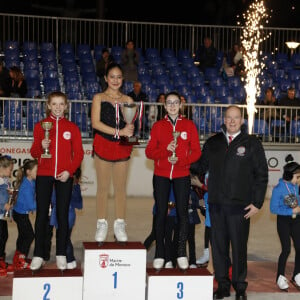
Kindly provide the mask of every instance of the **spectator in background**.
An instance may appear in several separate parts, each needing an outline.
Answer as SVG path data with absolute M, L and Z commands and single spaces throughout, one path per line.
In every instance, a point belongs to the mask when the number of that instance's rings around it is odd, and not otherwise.
M 2 60 L 0 60 L 0 97 L 4 97 L 9 96 L 9 84 L 10 78 L 8 69 L 4 66 L 4 64 Z
M 148 102 L 148 97 L 146 93 L 142 91 L 142 83 L 140 81 L 136 80 L 133 84 L 133 89 L 132 91 L 128 93 L 128 97 L 129 96 L 136 102 L 141 102 L 139 101 Z
M 113 62 L 114 61 L 113 56 L 112 56 L 107 48 L 103 48 L 102 51 L 102 57 L 97 61 L 96 66 L 96 73 L 99 78 L 99 82 L 103 92 L 107 87 L 107 83 L 105 79 L 106 69 L 109 63 Z
M 27 97 L 26 96 L 27 90 L 27 84 L 24 75 L 19 67 L 15 66 L 12 66 L 9 71 L 10 80 L 9 83 L 9 93 L 10 97 L 23 98 Z
M 299 107 L 300 105 L 300 99 L 296 98 L 295 92 L 295 88 L 291 87 L 289 87 L 287 91 L 287 95 L 285 97 L 281 98 L 279 104 L 280 106 L 291 107 L 291 109 L 287 108 L 282 110 L 282 115 L 286 122 L 286 130 L 288 131 L 290 127 L 290 122 L 293 120 L 299 120 L 300 118 L 300 110 L 296 109 L 292 109 L 292 107 Z
M 266 89 L 264 98 L 260 104 L 266 106 L 274 106 L 278 105 L 278 102 L 275 97 L 273 89 L 270 87 Z M 266 120 L 266 121 L 270 121 L 275 119 L 279 119 L 279 114 L 276 108 L 265 108 L 260 111 L 260 118 Z
M 213 46 L 211 38 L 207 36 L 207 37 L 204 38 L 203 44 L 196 52 L 195 61 L 199 62 L 199 69 L 204 72 L 206 68 L 212 67 L 216 67 L 217 51 L 215 47 Z
M 137 67 L 139 63 L 139 54 L 137 50 L 136 52 L 134 40 L 130 40 L 126 42 L 126 47 L 123 51 L 121 57 L 121 63 L 124 75 L 124 81 L 136 81 L 138 78 L 138 72 Z
M 180 98 L 182 106 L 181 108 L 181 112 L 182 116 L 190 120 L 193 120 L 193 107 L 191 106 L 186 105 L 187 103 L 187 102 L 184 96 L 182 95 L 181 94 Z
M 133 84 L 133 90 L 126 95 L 130 96 L 135 102 L 148 102 L 148 97 L 146 93 L 142 91 L 142 85 L 140 81 L 136 80 Z M 142 128 L 144 132 L 148 132 L 149 128 L 148 127 L 148 122 L 149 106 L 145 106 L 145 112 L 143 112 L 141 128 L 139 129 L 142 130 Z M 139 122 L 138 117 L 135 122 L 135 133 L 136 135 L 139 130 L 138 125 L 139 127 Z
M 241 45 L 233 58 L 232 68 L 234 69 L 234 74 L 237 76 L 245 77 L 246 75 L 245 67 L 244 63 L 243 56 L 245 53 L 245 48 Z
M 163 118 L 166 112 L 165 113 L 164 105 L 151 105 L 149 109 L 148 119 L 149 123 L 149 128 L 151 129 L 154 123 L 159 120 Z M 157 97 L 156 99 L 156 103 L 160 103 L 164 104 L 165 102 L 165 95 L 164 93 L 160 93 Z
M 228 62 L 230 66 L 233 66 L 234 64 L 234 58 L 239 51 L 240 49 L 239 43 L 234 43 L 230 51 L 229 50 L 228 58 Z

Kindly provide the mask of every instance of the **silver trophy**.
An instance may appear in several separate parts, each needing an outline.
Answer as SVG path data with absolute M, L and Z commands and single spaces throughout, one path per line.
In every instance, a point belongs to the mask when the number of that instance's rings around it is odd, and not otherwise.
M 288 206 L 293 209 L 294 207 L 295 209 L 298 205 L 298 201 L 296 195 L 293 194 L 289 194 L 284 197 L 284 204 Z M 292 218 L 296 218 L 296 214 L 294 214 L 293 213 Z
M 180 136 L 180 132 L 176 131 L 173 131 L 172 133 L 175 147 L 176 149 L 177 141 L 178 137 Z M 175 162 L 177 161 L 176 150 L 174 150 L 171 156 L 170 158 L 169 156 L 169 161 L 171 162 Z
M 17 199 L 18 191 L 17 189 L 11 188 L 7 188 L 8 193 L 9 195 L 8 204 L 10 205 L 10 209 L 5 212 L 4 217 L 6 219 L 11 219 L 11 214 L 12 208 L 15 204 Z
M 49 132 L 51 129 L 53 125 L 52 122 L 42 122 L 41 125 L 42 127 L 45 131 L 45 139 L 49 139 Z M 52 156 L 49 151 L 49 148 L 47 148 L 43 151 L 45 152 L 40 156 L 43 158 L 51 158 Z
M 121 106 L 121 110 L 123 117 L 124 121 L 128 124 L 133 124 L 138 117 L 139 113 L 139 111 L 138 104 L 134 103 L 123 103 Z M 138 136 L 132 135 L 134 136 L 126 137 L 121 137 L 121 139 L 120 143 L 124 145 L 137 145 L 139 144 L 138 140 Z

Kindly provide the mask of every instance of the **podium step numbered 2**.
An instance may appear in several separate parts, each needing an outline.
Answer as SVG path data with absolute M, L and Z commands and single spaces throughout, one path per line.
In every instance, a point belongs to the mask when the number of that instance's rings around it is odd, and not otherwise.
M 60 270 L 54 269 L 42 269 L 33 273 L 31 270 L 21 270 L 15 272 L 13 280 L 13 292 L 12 299 L 15 300 L 63 300 L 67 299 L 78 300 L 82 300 L 82 291 L 83 277 L 80 269 L 71 270 L 67 270 L 62 273 Z

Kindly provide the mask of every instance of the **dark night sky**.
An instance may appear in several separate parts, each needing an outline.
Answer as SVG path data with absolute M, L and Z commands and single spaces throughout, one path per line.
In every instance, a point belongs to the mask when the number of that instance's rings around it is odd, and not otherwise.
M 47 4 L 47 9 L 43 9 L 41 6 L 46 5 L 44 0 L 32 0 L 30 1 L 18 0 L 4 2 L 0 8 L 0 12 L 21 13 L 56 16 L 73 16 L 85 18 L 99 18 L 99 13 L 96 9 L 96 2 L 103 2 L 104 6 L 104 17 L 107 19 L 112 19 L 130 21 L 142 21 L 176 23 L 202 24 L 209 25 L 237 25 L 237 15 L 245 12 L 252 0 L 184 0 L 177 4 L 173 1 L 151 0 L 133 0 L 129 1 L 123 0 L 87 0 L 83 1 L 75 0 L 52 0 L 51 4 Z M 269 25 L 273 27 L 279 27 L 300 28 L 300 0 L 265 0 L 266 7 L 274 9 L 273 10 Z M 58 9 L 67 7 L 69 5 L 68 9 Z M 38 5 L 40 9 L 36 8 Z

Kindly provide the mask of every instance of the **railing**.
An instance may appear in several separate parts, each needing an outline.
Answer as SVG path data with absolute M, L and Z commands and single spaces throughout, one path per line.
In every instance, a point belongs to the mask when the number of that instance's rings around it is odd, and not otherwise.
M 288 146 L 297 145 L 300 141 L 300 111 L 300 107 L 264 106 L 258 105 L 253 128 L 253 134 L 257 135 L 265 145 L 269 145 L 273 146 L 284 145 Z M 40 99 L 0 98 L 0 110 L 1 116 L 0 139 L 5 140 L 32 140 L 34 124 L 45 117 L 45 99 Z M 219 131 L 224 119 L 224 113 L 228 105 L 222 104 L 186 104 L 183 113 L 188 118 L 193 120 L 198 130 L 200 142 L 202 143 L 211 135 Z M 72 100 L 69 105 L 68 118 L 78 125 L 82 133 L 83 141 L 88 143 L 92 141 L 93 134 L 90 117 L 91 101 L 76 100 Z M 163 110 L 157 108 L 162 105 L 158 103 L 144 103 L 144 107 L 141 127 L 139 133 L 141 146 L 146 144 L 153 124 L 156 120 L 164 115 Z M 247 125 L 247 110 L 245 105 L 239 105 L 242 109 L 244 120 Z M 292 122 L 287 122 L 286 116 L 293 116 Z M 157 115 L 160 111 L 160 116 Z
M 189 49 L 192 54 L 202 43 L 204 37 L 208 35 L 212 37 L 216 48 L 221 51 L 228 51 L 235 42 L 239 42 L 242 34 L 242 27 L 238 26 L 222 26 L 166 23 L 151 23 L 108 20 L 68 18 L 24 15 L 4 14 L 0 14 L 0 25 L 1 29 L 0 38 L 0 45 L 3 49 L 6 41 L 11 40 L 15 40 L 19 42 L 20 46 L 26 41 L 34 41 L 38 46 L 44 42 L 50 42 L 54 44 L 58 52 L 59 46 L 64 43 L 69 43 L 73 45 L 76 51 L 76 45 L 81 44 L 89 44 L 93 50 L 98 45 L 104 45 L 110 48 L 113 46 L 124 46 L 128 39 L 133 38 L 136 42 L 137 47 L 142 49 L 153 48 L 161 49 L 166 48 L 174 49 L 176 52 L 180 49 Z M 285 44 L 286 41 L 299 41 L 300 37 L 300 29 L 296 28 L 266 28 L 262 29 L 262 36 L 270 36 L 260 44 L 260 51 L 269 53 L 282 52 L 288 53 L 288 49 Z M 296 52 L 300 52 L 299 47 Z

